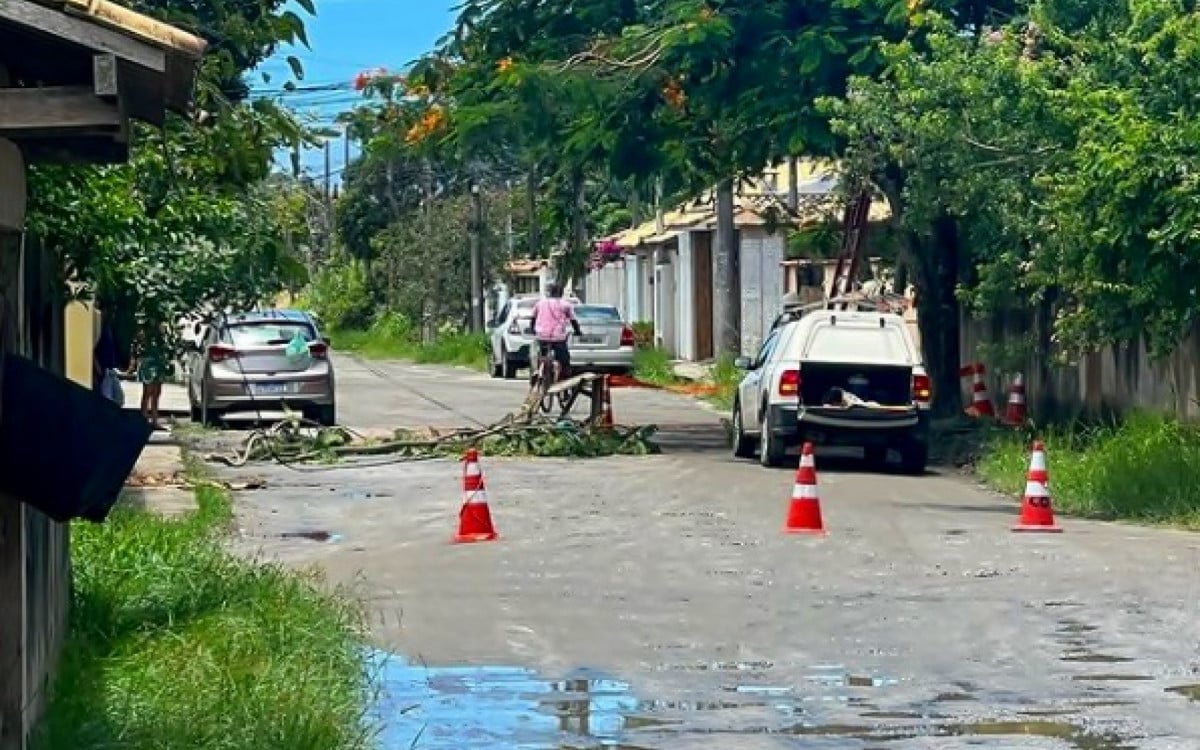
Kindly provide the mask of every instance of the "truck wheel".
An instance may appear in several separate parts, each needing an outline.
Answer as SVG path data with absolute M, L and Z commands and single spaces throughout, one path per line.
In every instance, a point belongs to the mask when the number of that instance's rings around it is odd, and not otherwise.
M 760 464 L 765 467 L 772 468 L 781 466 L 784 459 L 784 445 L 772 436 L 770 424 L 766 412 L 760 420 L 759 452 Z
M 914 441 L 907 444 L 901 452 L 901 467 L 904 473 L 919 476 L 925 473 L 928 461 L 928 444 Z
M 888 455 L 888 446 L 868 446 L 864 448 L 864 459 L 870 468 L 877 470 L 881 470 L 886 467 Z
M 734 457 L 739 459 L 754 458 L 754 441 L 744 433 L 743 417 L 740 404 L 736 399 L 732 407 L 731 423 L 731 440 Z

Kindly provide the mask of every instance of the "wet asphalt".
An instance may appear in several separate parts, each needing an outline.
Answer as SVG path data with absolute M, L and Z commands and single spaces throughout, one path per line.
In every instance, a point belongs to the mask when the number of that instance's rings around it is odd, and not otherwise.
M 461 497 L 459 464 L 445 460 L 306 470 L 263 464 L 222 472 L 231 478 L 265 478 L 265 488 L 237 493 L 238 550 L 299 567 L 318 565 L 333 583 L 351 586 L 366 602 L 380 666 L 376 706 L 382 748 L 460 748 L 889 748 L 1073 748 L 1087 750 L 1200 748 L 1199 576 L 1200 540 L 1193 534 L 1060 518 L 1062 535 L 1012 534 L 1018 506 L 948 469 L 913 478 L 872 471 L 852 458 L 818 455 L 820 495 L 827 537 L 811 538 L 781 534 L 795 473 L 730 458 L 718 414 L 690 399 L 659 391 L 620 389 L 613 398 L 617 422 L 660 424 L 664 453 L 656 456 L 575 460 L 482 458 L 490 507 L 501 540 L 480 545 L 452 545 Z M 455 368 L 359 361 L 338 359 L 341 421 L 352 428 L 488 425 L 518 407 L 525 385 Z

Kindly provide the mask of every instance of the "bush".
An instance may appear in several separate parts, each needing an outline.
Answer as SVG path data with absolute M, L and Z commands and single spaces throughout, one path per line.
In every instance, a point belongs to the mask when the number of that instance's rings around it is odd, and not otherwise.
M 655 385 L 668 385 L 678 382 L 671 359 L 667 352 L 658 348 L 640 348 L 635 351 L 634 360 L 634 376 L 640 381 Z
M 1200 429 L 1158 415 L 1136 414 L 1119 424 L 1096 426 L 1075 425 L 1046 432 L 1043 437 L 1047 450 L 1051 491 L 1056 509 L 1071 514 L 1106 520 L 1126 519 L 1152 523 L 1167 523 L 1200 529 L 1200 437 Z M 995 437 L 977 467 L 979 474 L 991 486 L 1017 498 L 1024 488 L 1032 436 L 1007 434 Z
M 374 318 L 375 306 L 367 269 L 363 262 L 351 259 L 332 263 L 318 273 L 304 296 L 305 305 L 321 316 L 324 326 L 332 330 L 346 330 L 365 329 Z
M 654 325 L 652 322 L 641 321 L 632 323 L 631 328 L 634 332 L 635 342 L 635 346 L 640 349 L 648 349 L 654 347 Z

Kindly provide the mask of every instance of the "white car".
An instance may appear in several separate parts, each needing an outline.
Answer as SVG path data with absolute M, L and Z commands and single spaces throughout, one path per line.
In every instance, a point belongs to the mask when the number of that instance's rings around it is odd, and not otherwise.
M 889 312 L 818 310 L 772 330 L 754 358 L 739 357 L 736 366 L 747 371 L 738 388 L 733 406 L 732 421 L 733 453 L 740 458 L 753 457 L 756 448 L 763 466 L 781 466 L 787 453 L 805 443 L 862 447 L 867 460 L 882 466 L 892 449 L 898 452 L 902 468 L 908 473 L 922 474 L 927 464 L 932 388 L 922 358 L 903 318 Z
M 576 310 L 584 335 L 580 337 L 572 336 L 569 341 L 573 368 L 606 369 L 625 372 L 633 367 L 634 336 L 632 329 L 623 322 L 614 307 L 601 305 L 584 305 L 578 298 L 564 297 Z M 532 319 L 534 306 L 541 297 L 534 295 L 511 298 L 488 324 L 488 368 L 493 377 L 515 378 L 519 370 L 530 368 L 532 364 L 531 352 L 536 356 Z

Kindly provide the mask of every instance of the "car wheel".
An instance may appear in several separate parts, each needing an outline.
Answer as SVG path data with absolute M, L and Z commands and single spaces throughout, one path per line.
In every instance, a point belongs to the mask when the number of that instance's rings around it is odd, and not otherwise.
M 901 452 L 901 467 L 904 473 L 919 476 L 925 473 L 928 462 L 928 444 L 913 440 Z
M 760 420 L 759 452 L 760 464 L 765 467 L 774 468 L 782 465 L 784 458 L 784 447 L 781 441 L 775 439 L 772 435 L 768 417 L 765 411 Z
M 494 349 L 493 345 L 489 342 L 488 347 L 488 369 L 492 378 L 499 378 L 503 375 L 501 363 L 496 361 Z
M 207 395 L 202 389 L 201 396 L 201 403 L 199 407 L 200 417 L 200 423 L 206 427 L 219 427 L 221 418 L 218 410 L 209 407 Z
M 326 427 L 331 427 L 336 426 L 336 405 L 332 404 L 318 407 L 314 411 L 314 420 L 320 425 Z
M 505 347 L 501 347 L 501 362 L 502 374 L 505 379 L 515 379 L 517 375 L 517 367 L 510 357 Z
M 744 433 L 743 417 L 740 403 L 735 400 L 732 411 L 731 420 L 731 439 L 734 458 L 754 458 L 754 441 Z

